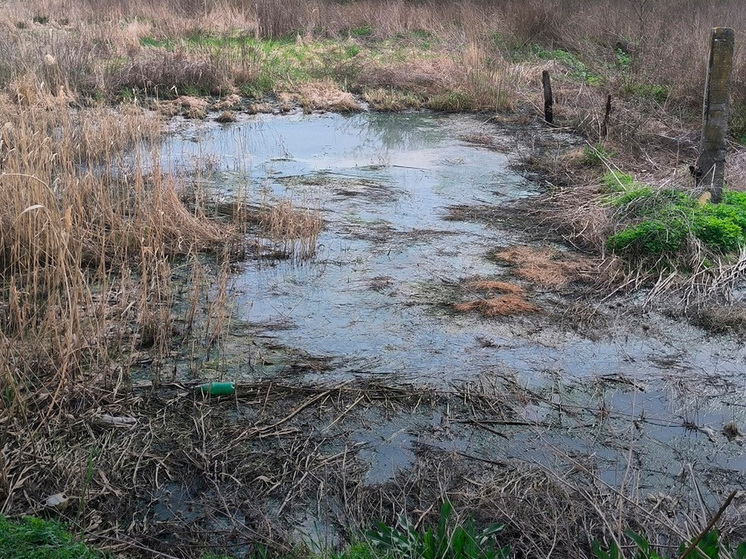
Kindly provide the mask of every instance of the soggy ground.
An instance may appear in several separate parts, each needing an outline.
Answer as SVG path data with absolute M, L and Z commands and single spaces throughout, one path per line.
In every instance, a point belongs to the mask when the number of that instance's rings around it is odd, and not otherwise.
M 347 116 L 330 114 L 245 117 L 233 124 L 179 122 L 163 153 L 166 169 L 194 173 L 194 161 L 208 159 L 210 168 L 199 171 L 202 183 L 228 200 L 238 197 L 255 207 L 285 199 L 318 213 L 325 223 L 313 258 L 252 258 L 232 277 L 235 302 L 231 333 L 215 355 L 198 367 L 178 365 L 181 378 L 226 379 L 249 385 L 270 382 L 308 390 L 342 386 L 362 394 L 305 428 L 336 436 L 329 450 L 345 448 L 361 463 L 364 484 L 401 483 L 422 459 L 424 449 L 473 463 L 525 467 L 540 465 L 559 471 L 580 470 L 614 488 L 632 485 L 642 495 L 689 495 L 695 478 L 706 502 L 715 503 L 726 488 L 742 486 L 746 467 L 740 430 L 746 420 L 743 394 L 746 349 L 728 336 L 716 337 L 624 299 L 587 296 L 582 307 L 591 320 L 579 328 L 581 307 L 567 285 L 556 290 L 516 274 L 516 265 L 494 257 L 496 250 L 527 245 L 550 246 L 570 262 L 576 257 L 559 244 L 535 239 L 522 227 L 523 209 L 538 201 L 540 188 L 509 165 L 519 146 L 497 126 L 468 116 L 363 113 Z M 469 287 L 479 280 L 509 282 L 520 287 L 537 312 L 487 318 L 475 312 L 456 313 L 453 305 L 485 296 Z M 389 406 L 365 395 L 369 387 L 405 390 L 408 405 Z M 317 514 L 310 514 L 305 530 L 327 534 Z

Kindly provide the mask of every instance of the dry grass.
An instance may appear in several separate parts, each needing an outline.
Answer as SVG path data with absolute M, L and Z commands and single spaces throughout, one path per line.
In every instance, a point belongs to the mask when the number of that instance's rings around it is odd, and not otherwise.
M 315 82 L 299 85 L 297 93 L 282 93 L 277 96 L 281 105 L 288 106 L 299 104 L 305 112 L 322 111 L 343 112 L 355 112 L 361 110 L 360 105 L 351 93 L 342 90 L 333 82 L 328 80 L 321 82 Z
M 315 254 L 318 238 L 323 226 L 323 221 L 317 212 L 309 209 L 297 209 L 291 200 L 283 200 L 261 210 L 259 216 L 259 223 L 264 235 L 271 241 L 273 250 L 283 255 L 306 259 L 311 257 Z
M 564 253 L 556 250 L 548 249 L 541 249 L 525 246 L 497 251 L 494 256 L 498 259 L 512 264 L 515 268 L 515 274 L 519 277 L 543 287 L 560 288 L 576 281 L 589 278 L 593 269 L 593 265 L 591 261 L 573 254 Z
M 354 103 L 341 95 L 359 92 L 376 108 L 388 110 L 423 106 L 444 110 L 510 110 L 525 106 L 540 114 L 541 94 L 538 84 L 543 68 L 552 71 L 556 96 L 555 116 L 560 123 L 583 131 L 594 142 L 600 137 L 606 93 L 614 94 L 614 107 L 609 128 L 609 140 L 642 150 L 654 139 L 674 150 L 683 130 L 698 125 L 709 29 L 726 21 L 739 33 L 746 28 L 746 11 L 737 0 L 695 2 L 666 0 L 645 3 L 645 11 L 636 10 L 637 2 L 592 1 L 579 13 L 572 2 L 518 1 L 491 3 L 475 0 L 456 3 L 358 0 L 342 3 L 325 0 L 297 0 L 281 6 L 269 0 L 248 4 L 237 0 L 167 1 L 44 2 L 8 2 L 0 19 L 0 45 L 5 54 L 0 70 L 1 83 L 11 83 L 29 74 L 50 93 L 63 89 L 68 97 L 83 103 L 147 93 L 170 98 L 187 93 L 224 94 L 235 90 L 296 95 L 306 110 L 354 110 Z M 745 128 L 746 88 L 742 87 L 746 57 L 737 50 L 734 89 L 734 121 L 739 128 Z M 583 71 L 571 63 L 547 60 L 545 54 L 560 47 L 582 61 Z M 263 38 L 296 40 L 296 47 L 275 45 L 275 53 L 255 41 Z M 336 100 L 327 104 L 316 93 L 332 95 Z M 324 91 L 308 92 L 322 82 Z M 333 45 L 316 47 L 331 38 Z
M 691 319 L 698 325 L 710 332 L 719 333 L 732 333 L 742 337 L 746 332 L 746 311 L 741 304 L 732 304 L 728 305 L 718 304 L 713 304 L 690 310 Z
M 148 362 L 154 385 L 160 381 L 161 365 L 178 344 L 174 332 L 181 320 L 175 306 L 180 296 L 200 302 L 211 289 L 205 282 L 189 285 L 181 269 L 201 270 L 198 253 L 225 251 L 237 246 L 237 227 L 208 220 L 199 208 L 187 208 L 180 197 L 185 186 L 145 161 L 158 161 L 161 122 L 157 116 L 133 105 L 118 110 L 70 108 L 67 96 L 55 94 L 28 74 L 14 81 L 16 96 L 0 98 L 0 119 L 7 124 L 0 132 L 0 281 L 7 298 L 0 308 L 0 422 L 4 427 L 0 437 L 0 509 L 1 513 L 38 512 L 45 496 L 61 488 L 83 501 L 116 486 L 117 467 L 85 476 L 86 465 L 95 453 L 117 448 L 111 459 L 129 460 L 126 453 L 133 439 L 100 440 L 88 447 L 85 435 L 97 410 L 112 398 L 111 414 L 128 407 L 119 395 L 127 394 L 133 369 Z M 221 335 L 220 308 L 224 298 L 219 290 L 208 313 L 213 320 L 193 322 L 194 347 L 210 346 Z M 101 510 L 89 505 L 80 510 L 79 522 L 90 528 L 101 523 Z M 111 489 L 121 496 L 128 490 Z
M 516 284 L 502 281 L 492 280 L 475 280 L 466 283 L 464 287 L 469 291 L 485 291 L 489 292 L 496 291 L 514 295 L 524 295 L 525 291 L 522 287 Z
M 476 311 L 486 317 L 496 317 L 538 312 L 541 308 L 529 302 L 522 295 L 507 295 L 503 296 L 455 304 L 454 309 L 458 312 L 471 312 Z

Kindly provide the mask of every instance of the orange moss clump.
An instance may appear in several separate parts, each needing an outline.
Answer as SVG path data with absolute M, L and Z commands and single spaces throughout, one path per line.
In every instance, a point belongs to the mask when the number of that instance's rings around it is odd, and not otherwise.
M 558 288 L 588 276 L 591 271 L 591 264 L 588 260 L 576 255 L 569 256 L 560 251 L 549 249 L 539 249 L 526 246 L 521 246 L 500 251 L 495 253 L 495 257 L 515 266 L 517 276 L 544 287 Z
M 477 280 L 469 282 L 465 286 L 466 289 L 472 291 L 497 291 L 510 294 L 518 295 L 522 295 L 526 292 L 521 286 L 512 283 L 492 280 Z
M 455 304 L 454 307 L 457 312 L 467 312 L 476 311 L 486 317 L 508 316 L 513 315 L 540 311 L 539 307 L 527 301 L 522 296 L 516 295 L 507 295 L 505 296 Z

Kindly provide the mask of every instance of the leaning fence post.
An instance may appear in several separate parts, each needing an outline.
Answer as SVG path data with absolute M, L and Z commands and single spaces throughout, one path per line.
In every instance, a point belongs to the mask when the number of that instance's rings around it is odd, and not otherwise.
M 703 124 L 700 148 L 695 170 L 698 185 L 710 191 L 714 203 L 721 201 L 725 171 L 726 151 L 726 142 L 728 131 L 729 109 L 729 99 L 735 38 L 733 29 L 717 27 L 712 30 L 709 59 L 704 100 Z
M 545 121 L 551 125 L 553 122 L 553 99 L 550 74 L 546 69 L 542 73 L 542 79 L 544 98 L 544 103 Z

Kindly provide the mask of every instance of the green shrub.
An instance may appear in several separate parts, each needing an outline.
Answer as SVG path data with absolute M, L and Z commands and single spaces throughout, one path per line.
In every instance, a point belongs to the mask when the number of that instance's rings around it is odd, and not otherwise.
M 688 236 L 696 238 L 709 250 L 722 255 L 737 251 L 746 244 L 746 192 L 725 191 L 721 204 L 701 204 L 688 193 L 671 189 L 656 191 L 647 186 L 636 183 L 630 175 L 613 172 L 604 176 L 604 184 L 617 186 L 616 191 L 607 197 L 609 205 L 624 208 L 623 218 L 631 220 L 640 220 L 610 237 L 607 242 L 607 247 L 617 253 L 635 257 L 667 255 L 673 257 L 684 247 Z
M 723 194 L 722 202 L 721 202 L 720 206 L 731 206 L 737 208 L 741 211 L 746 213 L 746 192 L 730 191 L 726 190 Z

